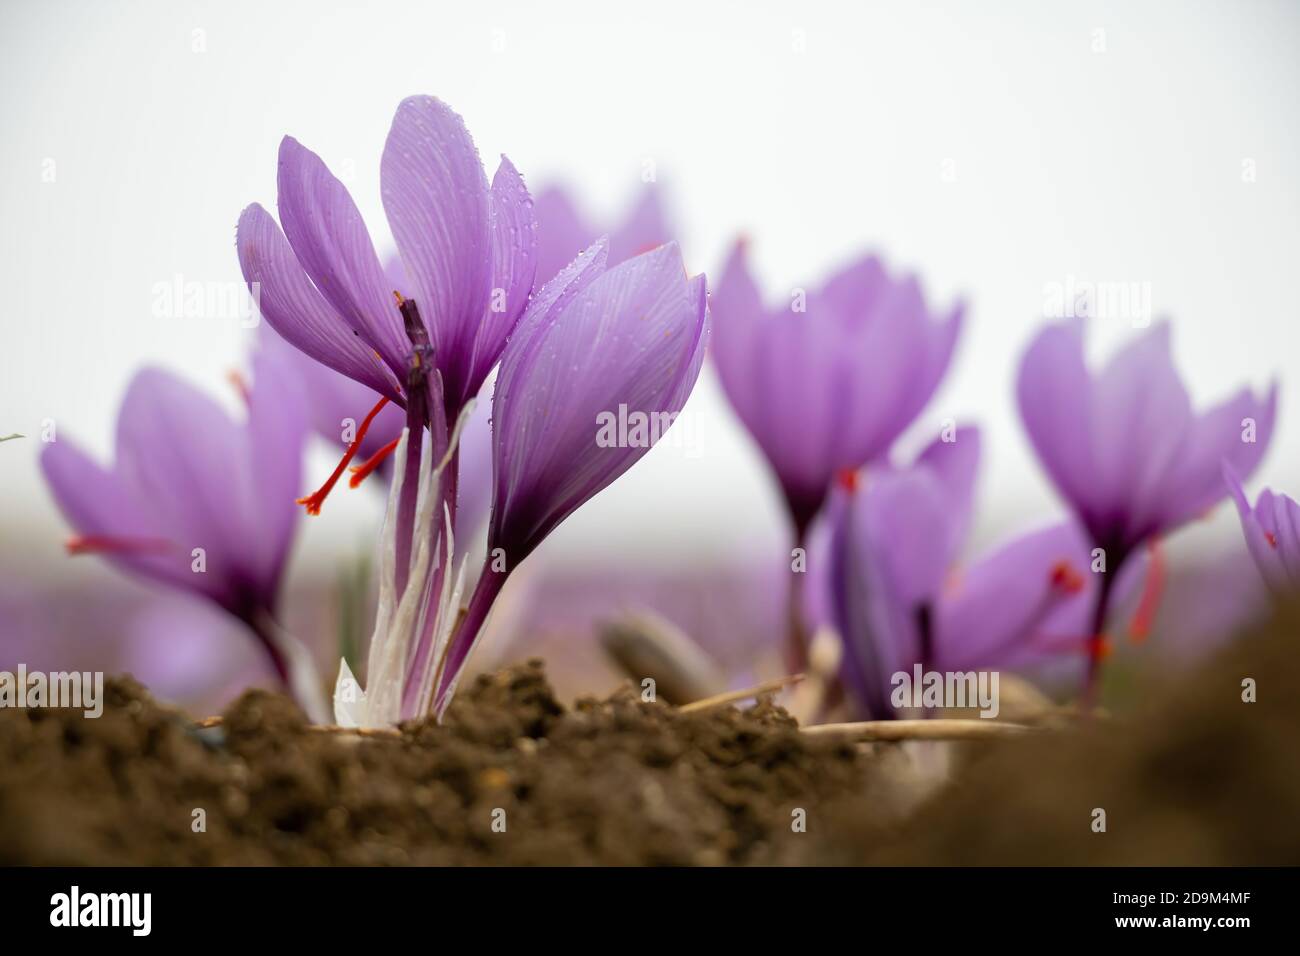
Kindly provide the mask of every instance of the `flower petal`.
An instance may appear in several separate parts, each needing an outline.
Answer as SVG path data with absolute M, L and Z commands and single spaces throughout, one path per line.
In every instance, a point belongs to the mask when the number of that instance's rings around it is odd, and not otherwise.
M 920 606 L 938 595 L 952 560 L 952 524 L 960 520 L 965 509 L 952 499 L 935 473 L 925 467 L 879 475 L 863 496 L 863 534 L 881 551 L 888 587 L 905 606 Z
M 249 392 L 247 430 L 249 460 L 237 473 L 244 481 L 245 527 L 251 532 L 244 542 L 249 566 L 265 591 L 261 596 L 266 607 L 273 606 L 300 512 L 295 502 L 302 489 L 302 463 L 309 418 L 304 398 L 283 355 L 261 350 L 253 356 L 253 381 Z
M 237 601 L 241 594 L 260 596 L 272 588 L 272 582 L 254 578 L 247 559 L 251 539 L 261 531 L 248 525 L 243 484 L 230 476 L 241 474 L 249 457 L 248 436 L 211 398 L 170 373 L 150 368 L 138 373 L 129 386 L 118 416 L 115 470 L 137 500 L 146 503 L 186 557 L 202 547 L 206 570 L 192 576 L 210 580 L 203 589 L 225 602 Z
M 493 261 L 492 297 L 488 312 L 478 325 L 467 375 L 469 394 L 451 396 L 457 409 L 476 394 L 497 362 L 509 335 L 514 329 L 528 304 L 534 281 L 536 257 L 536 224 L 533 217 L 531 200 L 524 182 L 508 159 L 503 158 L 493 182 L 489 197 L 491 210 Z
M 598 237 L 598 231 L 588 225 L 567 192 L 558 186 L 548 186 L 536 197 L 534 211 L 537 223 L 538 240 L 536 277 L 539 283 L 549 281 Z
M 134 489 L 117 474 L 101 466 L 65 437 L 43 448 L 40 460 L 41 468 L 57 504 L 68 522 L 80 537 L 116 539 L 141 544 L 139 549 L 126 548 L 107 552 L 105 556 L 113 563 L 125 569 L 183 589 L 208 593 L 206 586 L 217 582 L 191 572 L 188 551 L 182 552 L 179 543 L 172 540 L 170 530 L 159 515 L 138 498 Z M 214 588 L 213 594 L 220 597 L 220 588 Z
M 1271 523 L 1274 529 L 1274 539 L 1277 543 L 1276 551 L 1281 565 L 1285 570 L 1289 587 L 1295 589 L 1300 582 L 1300 505 L 1285 494 L 1267 494 L 1267 498 L 1263 494 L 1257 507 L 1262 510 L 1268 506 L 1272 511 Z
M 475 339 L 488 307 L 493 275 L 494 253 L 488 185 L 479 155 L 461 117 L 440 101 L 430 96 L 412 96 L 399 103 L 386 143 L 381 163 L 382 198 L 392 231 L 436 352 L 435 361 L 443 374 L 446 393 L 453 401 L 473 396 L 469 367 Z
M 1163 529 L 1160 514 L 1161 498 L 1169 493 L 1162 479 L 1176 462 L 1193 426 L 1191 402 L 1172 362 L 1169 324 L 1162 321 L 1115 354 L 1097 378 L 1091 396 L 1091 451 L 1098 497 L 1112 512 L 1095 516 L 1094 527 L 1101 543 L 1131 545 Z M 1108 520 L 1117 521 L 1121 539 L 1112 542 L 1101 529 Z
M 865 717 L 884 720 L 894 715 L 889 693 L 890 677 L 916 659 L 920 644 L 916 608 L 901 598 L 892 585 L 885 548 L 872 536 L 871 517 L 864 495 L 833 493 L 825 515 L 831 531 L 827 557 L 831 615 L 844 647 L 840 674 Z
M 617 264 L 658 247 L 671 240 L 672 235 L 662 203 L 660 191 L 656 185 L 652 183 L 646 186 L 630 211 L 619 226 L 610 232 L 610 255 L 612 263 Z
M 914 420 L 927 405 L 950 367 L 958 339 L 964 325 L 965 305 L 958 304 L 945 320 L 939 323 L 928 322 L 920 326 L 925 338 L 925 346 L 923 363 L 900 413 L 900 418 L 907 422 Z
M 319 157 L 290 137 L 283 138 L 279 154 L 278 203 L 284 233 L 303 268 L 321 294 L 366 344 L 379 354 L 398 379 L 405 377 L 410 346 L 394 296 L 363 220 L 345 186 L 331 174 Z
M 552 288 L 565 274 L 544 288 L 505 351 L 494 400 L 496 491 L 493 519 L 494 546 L 503 546 L 517 563 L 567 516 L 624 472 L 650 448 L 662 427 L 674 418 L 698 371 L 707 321 L 700 281 L 687 282 L 676 245 L 671 243 L 606 271 L 569 298 Z M 629 425 L 611 448 L 599 437 L 613 417 Z M 636 433 L 633 415 L 644 416 L 642 433 Z
M 1221 464 L 1226 461 L 1238 476 L 1247 477 L 1253 472 L 1268 447 L 1273 431 L 1276 409 L 1277 389 L 1274 385 L 1262 402 L 1245 389 L 1198 417 L 1193 426 L 1180 456 L 1161 485 L 1163 493 L 1161 511 L 1166 525 L 1172 527 L 1202 516 L 1224 497 Z
M 1256 507 L 1252 509 L 1249 503 L 1239 475 L 1231 465 L 1225 462 L 1222 471 L 1224 481 L 1237 510 L 1249 552 L 1261 575 L 1269 586 L 1275 590 L 1285 591 L 1289 586 L 1288 571 L 1278 547 L 1278 531 L 1275 520 L 1276 516 L 1271 493 L 1267 491 L 1261 493 Z M 1293 578 L 1295 582 L 1300 583 L 1300 578 Z
M 918 456 L 916 465 L 930 470 L 940 482 L 952 506 L 949 528 L 949 562 L 955 561 L 966 538 L 974 513 L 974 493 L 981 453 L 981 431 L 976 427 L 964 426 L 955 430 L 949 442 L 942 437 L 933 442 Z
M 729 256 L 713 294 L 712 310 L 714 317 L 711 351 L 726 394 L 740 419 L 757 440 L 765 431 L 765 423 L 768 416 L 765 401 L 770 392 L 762 387 L 762 376 L 756 373 L 762 362 L 760 327 L 767 317 L 759 290 L 748 268 L 745 243 L 737 242 Z
M 1089 440 L 1092 415 L 1090 400 L 1092 385 L 1084 359 L 1083 327 L 1081 322 L 1051 323 L 1037 335 L 1022 358 L 1016 386 L 1019 409 L 1025 428 L 1043 466 L 1061 494 L 1086 519 L 1099 510 L 1099 496 L 1094 480 L 1094 465 Z
M 1096 576 L 1091 573 L 1089 544 L 1075 523 L 1066 523 L 1018 537 L 961 571 L 938 603 L 935 618 L 936 669 L 953 671 L 1014 666 L 1057 652 L 1065 646 L 1083 646 L 1097 587 Z
M 242 212 L 237 229 L 237 249 L 243 274 L 268 324 L 285 340 L 318 362 L 396 401 L 401 400 L 392 374 L 376 353 L 320 294 L 308 279 L 279 226 L 266 210 L 254 203 Z

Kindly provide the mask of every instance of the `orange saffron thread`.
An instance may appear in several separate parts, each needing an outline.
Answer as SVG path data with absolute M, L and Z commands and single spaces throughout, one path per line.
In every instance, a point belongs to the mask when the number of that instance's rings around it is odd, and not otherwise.
M 1163 551 L 1158 541 L 1149 546 L 1150 563 L 1144 583 L 1143 591 L 1138 608 L 1129 627 L 1129 637 L 1134 643 L 1144 641 L 1150 634 L 1156 613 L 1163 593 L 1165 581 L 1165 561 Z
M 385 460 L 393 453 L 400 442 L 400 438 L 395 438 L 377 451 L 361 465 L 352 466 L 350 470 L 352 474 L 349 480 L 349 485 L 352 489 L 357 487 Z
M 325 483 L 316 492 L 295 500 L 297 504 L 304 505 L 309 515 L 318 515 L 324 501 L 356 454 L 372 421 L 388 402 L 388 397 L 383 397 L 372 409 L 361 424 L 339 463 Z

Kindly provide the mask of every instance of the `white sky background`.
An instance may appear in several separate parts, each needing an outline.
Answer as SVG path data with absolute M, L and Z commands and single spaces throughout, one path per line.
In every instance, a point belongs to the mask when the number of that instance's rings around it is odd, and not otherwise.
M 971 309 L 953 372 L 917 430 L 933 432 L 947 415 L 980 421 L 986 430 L 981 538 L 1050 519 L 1060 509 L 1025 440 L 1013 402 L 1014 368 L 1042 313 L 1046 285 L 1069 280 L 1149 282 L 1155 311 L 1175 318 L 1175 352 L 1196 399 L 1204 404 L 1245 382 L 1283 381 L 1279 434 L 1258 478 L 1300 493 L 1300 353 L 1294 293 L 1300 234 L 1300 137 L 1295 120 L 1300 77 L 1300 5 L 1284 2 L 712 3 L 89 2 L 0 0 L 0 432 L 34 436 L 0 446 L 0 567 L 62 569 L 64 527 L 36 471 L 41 419 L 106 455 L 123 386 L 143 361 L 165 364 L 236 404 L 224 377 L 244 348 L 229 322 L 152 317 L 153 286 L 173 278 L 214 283 L 240 281 L 232 238 L 239 210 L 255 199 L 274 209 L 277 141 L 290 132 L 343 174 L 377 238 L 386 234 L 378 187 L 378 158 L 396 103 L 413 92 L 437 94 L 462 114 L 490 166 L 505 151 L 536 189 L 557 177 L 579 189 L 592 214 L 614 216 L 639 188 L 644 161 L 652 159 L 673 204 L 690 267 L 715 274 L 734 235 L 746 231 L 767 293 L 787 300 L 791 286 L 813 284 L 854 252 L 880 250 L 894 269 L 918 270 L 936 304 L 967 298 Z M 707 373 L 690 407 L 701 427 L 700 458 L 662 447 L 560 529 L 545 549 L 555 559 L 726 557 L 772 544 L 785 532 L 767 471 Z M 343 490 L 308 529 L 305 548 L 316 560 L 372 531 L 381 496 Z M 1099 352 L 1128 333 L 1115 323 L 1096 327 Z M 1236 532 L 1225 513 L 1203 541 Z M 318 453 L 310 478 L 323 477 L 333 461 Z M 1242 183 L 1242 160 L 1255 160 L 1257 182 Z M 205 53 L 192 50 L 196 29 L 204 31 Z M 56 181 L 41 180 L 52 158 Z

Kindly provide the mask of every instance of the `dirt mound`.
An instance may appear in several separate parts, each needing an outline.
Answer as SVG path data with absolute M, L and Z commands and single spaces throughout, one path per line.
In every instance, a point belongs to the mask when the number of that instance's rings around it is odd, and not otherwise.
M 198 730 L 183 716 L 159 707 L 131 680 L 110 681 L 103 717 L 89 721 L 74 710 L 0 711 L 0 859 L 8 863 L 273 864 L 585 864 L 711 864 L 779 862 L 788 857 L 795 809 L 813 812 L 832 796 L 860 792 L 868 764 L 854 746 L 805 737 L 781 710 L 765 703 L 744 712 L 729 708 L 697 715 L 642 701 L 630 691 L 561 708 L 536 662 L 481 678 L 454 703 L 442 727 L 427 721 L 405 724 L 397 736 L 361 736 L 312 730 L 288 699 L 260 691 L 247 692 L 228 710 L 220 727 Z

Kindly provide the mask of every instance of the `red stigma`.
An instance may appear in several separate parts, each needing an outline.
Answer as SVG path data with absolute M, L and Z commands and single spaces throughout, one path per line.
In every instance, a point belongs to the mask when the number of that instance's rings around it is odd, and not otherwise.
M 388 402 L 388 398 L 384 397 L 373 407 L 361 424 L 353 440 L 349 445 L 341 460 L 325 483 L 315 493 L 296 499 L 296 503 L 304 505 L 309 515 L 318 515 L 324 501 L 356 454 L 367 431 L 376 416 Z
M 352 489 L 357 487 L 385 460 L 393 453 L 400 442 L 400 438 L 396 438 L 378 450 L 368 459 L 360 465 L 352 466 L 350 470 L 352 474 L 349 480 L 349 485 Z
M 1265 531 L 1264 536 L 1267 542 L 1273 549 L 1277 549 L 1277 540 L 1276 535 L 1272 532 Z
M 838 485 L 847 492 L 851 494 L 855 493 L 858 489 L 859 485 L 859 477 L 858 472 L 852 469 L 841 469 L 836 475 L 835 479 Z
M 1138 643 L 1148 637 L 1164 590 L 1165 574 L 1165 564 L 1163 552 L 1158 542 L 1153 542 L 1149 547 L 1150 564 L 1145 578 L 1142 595 L 1136 612 L 1129 627 L 1129 638 Z
M 68 555 L 95 554 L 160 554 L 171 550 L 173 544 L 165 539 L 153 538 L 133 538 L 124 536 L 102 535 L 72 536 L 65 544 Z
M 1050 572 L 1050 582 L 1052 588 L 1070 595 L 1079 594 L 1084 588 L 1084 580 L 1082 576 L 1069 561 L 1062 559 L 1053 565 Z

